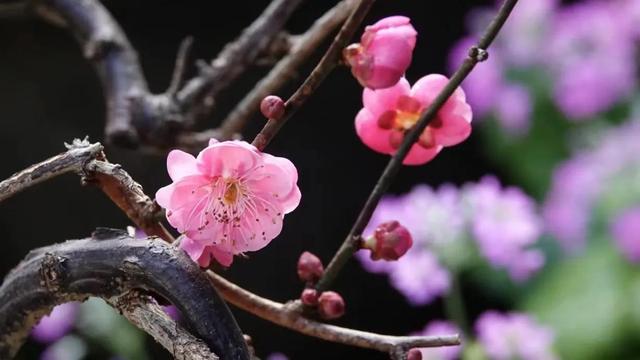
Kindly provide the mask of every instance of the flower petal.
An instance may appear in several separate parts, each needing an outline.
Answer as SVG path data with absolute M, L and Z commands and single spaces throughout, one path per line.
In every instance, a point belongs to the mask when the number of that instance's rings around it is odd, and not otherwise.
M 356 131 L 363 143 L 375 151 L 385 154 L 389 154 L 394 151 L 389 140 L 391 130 L 381 128 L 378 124 L 377 120 L 367 108 L 364 108 L 357 114 L 355 123 Z
M 243 141 L 227 141 L 216 143 L 209 146 L 200 152 L 197 158 L 197 166 L 200 172 L 211 177 L 221 176 L 225 178 L 232 177 L 240 177 L 259 163 L 260 155 L 255 147 Z
M 201 258 L 203 254 L 205 249 L 205 245 L 198 241 L 193 240 L 185 235 L 180 241 L 179 247 L 187 253 L 194 261 L 198 262 L 200 258 Z
M 469 137 L 471 133 L 471 124 L 462 116 L 453 115 L 443 119 L 442 122 L 442 126 L 438 128 L 430 126 L 434 139 L 435 143 L 444 146 L 452 146 L 460 143 Z
M 434 158 L 439 153 L 443 146 L 436 146 L 432 148 L 426 148 L 415 143 L 410 150 L 407 156 L 402 163 L 405 165 L 421 165 L 426 163 Z
M 167 167 L 169 175 L 173 181 L 177 181 L 186 176 L 194 175 L 198 174 L 198 170 L 196 166 L 196 159 L 190 154 L 180 150 L 173 150 L 168 154 L 167 161 Z
M 410 91 L 410 86 L 408 82 L 405 78 L 401 78 L 394 86 L 383 89 L 373 90 L 366 88 L 363 91 L 363 100 L 364 108 L 366 109 L 376 118 L 386 111 L 391 110 L 395 110 L 395 106 L 399 97 L 403 95 L 409 95 Z
M 256 168 L 247 178 L 247 184 L 253 192 L 258 192 L 273 195 L 272 200 L 278 203 L 282 206 L 284 213 L 288 213 L 294 210 L 298 205 L 301 198 L 301 194 L 297 184 L 298 175 L 297 170 L 293 163 L 286 158 L 273 156 L 269 154 L 263 153 L 262 157 L 264 164 Z

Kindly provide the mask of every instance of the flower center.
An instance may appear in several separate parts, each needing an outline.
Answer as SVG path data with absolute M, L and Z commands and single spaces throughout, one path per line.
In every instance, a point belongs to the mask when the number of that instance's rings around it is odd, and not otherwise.
M 400 130 L 408 130 L 413 127 L 420 117 L 420 113 L 408 112 L 404 111 L 396 110 L 395 123 L 395 127 Z
M 238 182 L 234 180 L 230 181 L 227 181 L 226 186 L 226 188 L 223 195 L 223 201 L 225 205 L 234 205 L 236 202 L 241 191 L 240 190 Z

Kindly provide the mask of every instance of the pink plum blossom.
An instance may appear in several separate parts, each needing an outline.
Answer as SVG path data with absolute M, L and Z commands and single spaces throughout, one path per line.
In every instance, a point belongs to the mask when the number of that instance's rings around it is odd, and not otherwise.
M 344 57 L 351 67 L 352 73 L 362 86 L 373 89 L 381 89 L 391 87 L 399 81 L 411 63 L 413 50 L 415 46 L 417 33 L 411 24 L 409 18 L 402 16 L 391 16 L 383 19 L 372 25 L 366 27 L 359 44 L 352 44 L 344 50 Z
M 404 77 L 397 84 L 387 89 L 373 90 L 365 88 L 363 94 L 363 102 L 364 106 L 357 115 L 355 122 L 357 134 L 366 145 L 375 151 L 390 155 L 394 154 L 400 145 L 406 133 L 417 123 L 423 110 L 431 104 L 448 82 L 445 76 L 437 74 L 432 74 L 419 79 L 412 88 Z M 443 147 L 455 145 L 465 140 L 471 134 L 471 126 L 472 112 L 462 89 L 458 88 L 439 111 L 437 115 L 425 129 L 421 135 L 417 143 L 413 145 L 403 163 L 407 165 L 417 165 L 426 163 L 435 157 Z
M 184 235 L 180 245 L 189 255 L 203 267 L 208 266 L 212 256 L 223 266 L 230 266 L 234 255 L 263 248 L 281 232 L 284 214 L 291 212 L 298 206 L 301 196 L 297 183 L 297 170 L 289 160 L 260 152 L 254 146 L 242 141 L 232 141 L 218 142 L 212 139 L 207 147 L 198 154 L 197 158 L 180 150 L 174 150 L 169 153 L 167 160 L 168 171 L 173 183 L 158 190 L 156 197 L 158 204 L 166 209 L 168 222 Z

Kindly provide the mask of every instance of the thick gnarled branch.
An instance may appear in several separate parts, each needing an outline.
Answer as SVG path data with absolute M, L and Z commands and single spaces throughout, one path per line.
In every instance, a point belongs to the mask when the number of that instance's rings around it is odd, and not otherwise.
M 219 359 L 202 340 L 198 339 L 171 319 L 167 315 L 157 303 L 153 297 L 143 292 L 136 290 L 132 290 L 123 294 L 106 299 L 107 303 L 117 310 L 133 324 L 150 335 L 160 344 L 173 355 L 176 360 L 217 360 Z
M 187 327 L 210 348 L 224 359 L 237 359 L 248 360 L 250 356 L 242 334 L 229 310 L 210 283 L 209 279 L 185 253 L 157 239 L 140 240 L 129 237 L 126 233 L 107 229 L 93 234 L 92 238 L 70 241 L 32 251 L 5 279 L 0 289 L 0 358 L 7 359 L 12 357 L 23 343 L 31 327 L 55 305 L 70 301 L 83 300 L 91 296 L 104 298 L 116 304 L 117 308 L 134 320 L 135 324 L 146 321 L 144 317 L 151 316 L 155 322 L 157 317 L 149 313 L 149 307 L 140 308 L 136 302 L 117 303 L 131 291 L 139 290 L 159 295 L 173 304 L 178 308 Z M 151 331 L 150 326 L 154 327 L 156 335 L 166 337 L 160 344 L 167 345 L 179 339 L 171 339 L 168 334 L 157 334 L 171 330 L 158 328 L 162 323 L 144 325 L 143 329 Z M 198 344 L 173 344 L 188 347 Z
M 151 94 L 134 49 L 119 24 L 98 0 L 33 0 L 37 9 L 47 8 L 47 12 L 59 15 L 81 45 L 85 56 L 94 63 L 103 86 L 107 107 L 105 134 L 107 141 L 126 147 L 136 147 L 142 144 L 164 149 L 174 143 L 177 132 L 193 125 L 195 114 L 201 113 L 209 102 L 205 98 L 213 98 L 228 86 L 250 66 L 282 29 L 290 15 L 303 0 L 274 0 L 264 11 L 235 41 L 228 44 L 210 64 L 202 67 L 200 74 L 187 82 L 181 89 L 169 88 L 167 92 L 160 94 Z

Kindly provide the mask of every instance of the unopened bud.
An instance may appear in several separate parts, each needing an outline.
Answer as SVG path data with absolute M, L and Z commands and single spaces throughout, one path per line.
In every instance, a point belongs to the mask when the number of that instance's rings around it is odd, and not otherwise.
M 316 306 L 318 303 L 318 293 L 316 289 L 311 288 L 307 288 L 302 291 L 300 298 L 302 303 L 307 306 Z
M 381 259 L 389 261 L 397 260 L 405 254 L 411 247 L 413 243 L 412 237 L 408 230 L 397 221 L 391 221 L 380 224 L 375 230 L 374 235 L 363 241 L 362 247 L 371 250 L 371 260 L 379 260 Z
M 345 312 L 345 304 L 343 298 L 338 293 L 331 291 L 326 291 L 321 294 L 318 299 L 318 310 L 320 317 L 327 320 L 336 319 L 342 316 Z
M 315 283 L 322 275 L 324 271 L 323 265 L 321 261 L 318 257 L 311 253 L 304 251 L 301 255 L 298 261 L 297 266 L 297 271 L 299 278 L 303 281 Z
M 260 110 L 262 114 L 266 117 L 270 119 L 277 120 L 281 118 L 284 114 L 285 110 L 285 106 L 284 102 L 280 97 L 273 95 L 269 95 L 262 100 L 260 104 Z
M 422 353 L 419 349 L 415 348 L 411 349 L 410 349 L 407 354 L 407 360 L 422 360 Z

